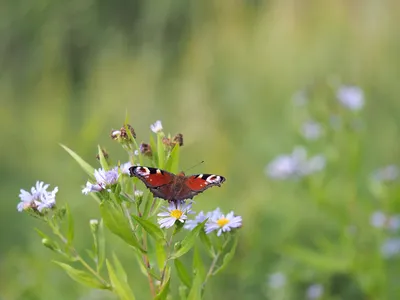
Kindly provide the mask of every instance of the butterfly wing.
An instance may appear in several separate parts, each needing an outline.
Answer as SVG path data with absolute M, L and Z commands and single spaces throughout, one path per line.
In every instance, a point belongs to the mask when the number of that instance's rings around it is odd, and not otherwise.
M 215 186 L 220 186 L 226 180 L 223 176 L 212 174 L 198 174 L 196 175 L 192 175 L 185 178 L 183 186 L 179 193 L 175 195 L 175 199 L 178 200 L 190 199 L 209 188 Z
M 171 187 L 174 181 L 175 175 L 166 171 L 156 168 L 140 166 L 134 166 L 129 169 L 131 177 L 136 177 L 140 179 L 153 194 L 156 197 L 168 200 L 171 200 Z

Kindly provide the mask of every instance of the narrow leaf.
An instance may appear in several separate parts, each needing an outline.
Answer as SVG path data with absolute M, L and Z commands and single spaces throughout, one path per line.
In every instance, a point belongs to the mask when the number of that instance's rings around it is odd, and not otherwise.
M 164 232 L 156 225 L 149 221 L 143 218 L 141 218 L 135 215 L 132 215 L 132 218 L 150 235 L 157 241 L 159 242 L 165 240 L 164 236 Z
M 171 151 L 166 164 L 165 167 L 166 170 L 173 173 L 177 173 L 179 170 L 179 162 L 180 148 L 179 144 L 176 144 Z
M 68 221 L 68 225 L 67 240 L 69 245 L 71 245 L 73 241 L 74 235 L 74 223 L 73 218 L 68 205 L 66 205 L 66 212 Z
M 192 279 L 184 265 L 179 259 L 175 259 L 174 262 L 175 267 L 177 271 L 177 274 L 182 283 L 189 288 L 191 287 Z
M 102 268 L 105 260 L 105 248 L 106 248 L 104 232 L 104 226 L 102 218 L 99 223 L 99 226 L 97 234 L 98 246 L 97 248 L 98 252 L 97 257 L 98 255 L 97 270 L 99 273 Z
M 100 146 L 99 144 L 98 147 L 98 152 L 100 164 L 104 170 L 109 170 L 109 168 L 108 163 Z
M 192 286 L 188 295 L 187 300 L 201 300 L 202 298 L 201 294 L 203 279 L 202 281 L 201 274 L 198 272 L 197 271 L 193 280 Z
M 100 210 L 104 223 L 109 230 L 113 233 L 118 236 L 122 239 L 127 243 L 143 252 L 146 252 L 142 247 L 139 242 L 131 228 L 129 222 L 122 211 L 120 207 L 118 207 L 114 204 L 109 201 L 103 201 L 100 206 Z
M 165 283 L 161 287 L 160 291 L 155 298 L 155 300 L 163 300 L 167 299 L 168 294 L 169 290 L 170 282 L 170 272 L 167 274 L 166 274 L 168 277 L 169 278 L 165 277 L 164 280 Z
M 215 257 L 215 254 L 213 246 L 209 237 L 205 232 L 204 230 L 201 230 L 199 234 L 200 238 L 200 239 L 202 243 L 205 247 L 207 252 L 211 258 Z
M 206 273 L 205 266 L 202 260 L 199 249 L 196 245 L 194 248 L 193 259 L 193 269 L 196 275 L 198 273 L 202 281 L 204 281 L 206 276 Z
M 94 168 L 80 157 L 80 156 L 66 146 L 62 144 L 59 145 L 65 149 L 78 163 L 82 168 L 89 176 L 93 178 L 94 174 Z
M 152 193 L 148 193 L 145 200 L 143 201 L 145 201 L 143 213 L 143 217 L 147 218 L 149 215 L 150 210 L 154 201 L 158 201 L 153 197 L 153 195 Z
M 127 282 L 127 275 L 123 267 L 115 253 L 113 253 L 113 260 L 115 268 L 116 273 L 118 277 L 119 278 L 125 282 Z
M 157 135 L 157 147 L 158 163 L 158 167 L 162 169 L 164 169 L 165 159 L 165 146 L 162 141 L 163 136 L 159 133 Z
M 93 288 L 104 289 L 109 289 L 109 287 L 100 282 L 100 281 L 91 274 L 85 271 L 79 270 L 74 268 L 67 264 L 56 261 L 53 262 L 55 263 L 65 270 L 66 272 L 71 278 L 77 282 L 82 284 Z
M 167 255 L 164 247 L 164 243 L 162 243 L 156 242 L 156 255 L 158 266 L 160 270 L 162 269 L 165 263 L 167 257 L 166 257 Z
M 106 264 L 110 280 L 114 291 L 118 296 L 120 299 L 125 300 L 133 300 L 136 298 L 135 297 L 127 282 L 126 282 L 124 278 L 121 278 L 117 275 L 119 275 L 108 260 L 106 260 Z
M 233 243 L 232 247 L 227 254 L 226 253 L 224 257 L 221 265 L 218 269 L 214 271 L 213 275 L 215 275 L 225 269 L 229 263 L 233 258 L 235 253 L 238 242 L 238 239 L 239 235 L 236 235 Z
M 208 219 L 207 219 L 200 223 L 185 237 L 181 243 L 181 247 L 169 258 L 171 259 L 175 259 L 183 255 L 189 251 L 194 245 L 197 238 L 198 237 L 201 230 L 204 230 L 204 226 Z

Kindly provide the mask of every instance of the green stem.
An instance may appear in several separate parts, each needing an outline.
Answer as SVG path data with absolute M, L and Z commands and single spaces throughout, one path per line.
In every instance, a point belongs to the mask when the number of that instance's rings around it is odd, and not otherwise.
M 58 226 L 50 222 L 48 223 L 52 229 L 54 234 L 59 237 L 62 242 L 68 247 L 70 252 L 77 261 L 78 261 L 91 273 L 104 285 L 108 287 L 110 287 L 110 285 L 106 280 L 102 278 L 100 274 L 97 272 L 82 258 L 74 247 L 68 243 L 68 241 L 59 230 Z
M 208 280 L 213 274 L 214 269 L 219 258 L 221 254 L 220 250 L 215 256 L 212 262 L 208 271 L 205 279 L 202 285 L 202 288 L 203 290 Z

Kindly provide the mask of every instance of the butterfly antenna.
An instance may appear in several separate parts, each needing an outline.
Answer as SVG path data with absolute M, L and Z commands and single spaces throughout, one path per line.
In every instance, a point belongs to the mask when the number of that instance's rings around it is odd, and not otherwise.
M 183 172 L 185 172 L 185 173 L 190 170 L 202 164 L 203 162 L 204 164 L 204 160 L 192 166 Z

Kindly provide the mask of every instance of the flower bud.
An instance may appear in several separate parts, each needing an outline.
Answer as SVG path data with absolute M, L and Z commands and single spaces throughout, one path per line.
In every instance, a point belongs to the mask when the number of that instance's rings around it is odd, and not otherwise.
M 174 245 L 174 249 L 175 251 L 179 250 L 182 246 L 181 242 L 176 242 Z
M 97 233 L 99 225 L 99 223 L 97 219 L 91 219 L 90 222 L 90 226 L 92 233 L 95 233 L 93 234 Z
M 44 238 L 43 237 L 42 242 L 43 245 L 51 250 L 55 251 L 57 250 L 57 246 L 50 240 L 46 238 Z

